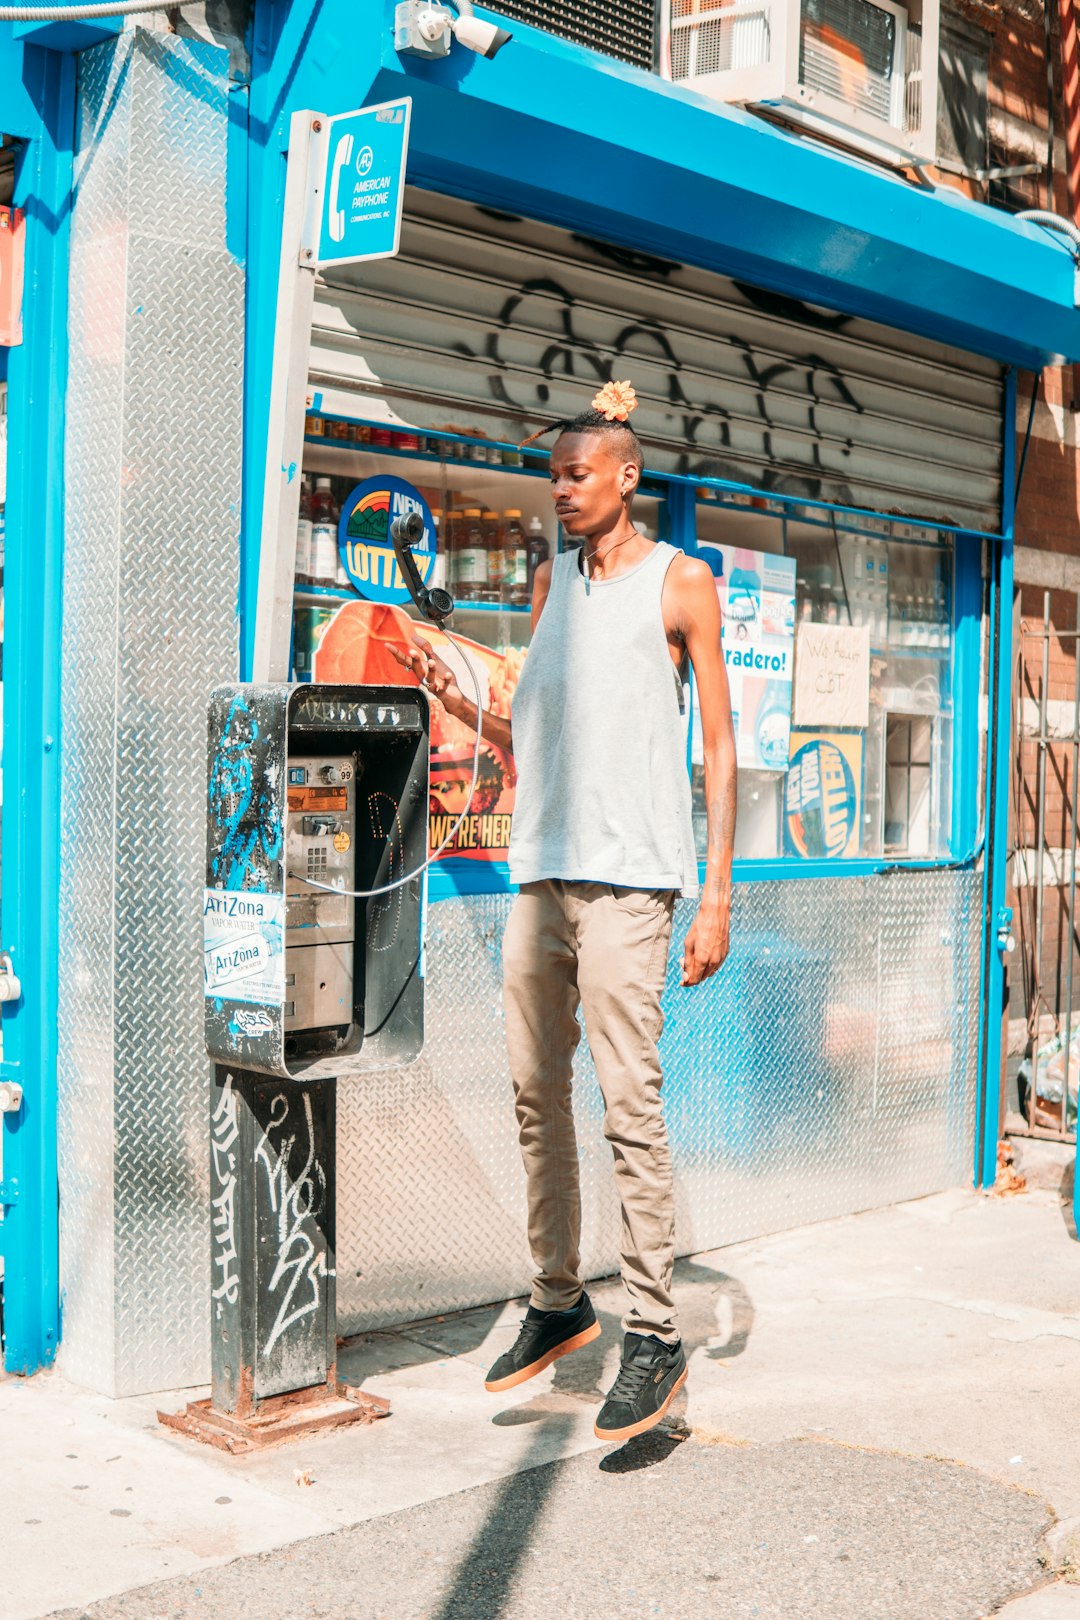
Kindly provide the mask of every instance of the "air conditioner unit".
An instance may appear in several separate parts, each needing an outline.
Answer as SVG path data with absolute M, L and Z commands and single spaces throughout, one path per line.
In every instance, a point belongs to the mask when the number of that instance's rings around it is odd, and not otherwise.
M 717 100 L 771 109 L 782 119 L 829 136 L 846 146 L 893 163 L 933 160 L 935 153 L 939 0 L 913 0 L 906 6 L 887 0 L 661 0 L 661 71 L 664 77 Z

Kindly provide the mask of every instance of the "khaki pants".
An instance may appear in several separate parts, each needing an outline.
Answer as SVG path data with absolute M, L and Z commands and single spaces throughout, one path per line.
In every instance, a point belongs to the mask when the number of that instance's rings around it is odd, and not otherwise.
M 623 1328 L 672 1342 L 678 1338 L 671 1287 L 674 1252 L 674 1207 L 671 1164 L 660 1099 L 662 1077 L 657 1047 L 663 1021 L 660 1004 L 670 941 L 674 894 L 579 882 L 547 881 L 524 885 L 514 903 L 504 937 L 504 994 L 508 1049 L 528 1191 L 528 1236 L 537 1270 L 531 1304 L 545 1310 L 568 1310 L 580 1296 L 580 1200 L 578 1155 L 571 1101 L 573 1056 L 581 1034 L 576 1013 L 580 1004 L 605 1105 L 604 1132 L 613 1149 L 616 1186 L 622 1206 L 621 1268 L 631 1305 Z

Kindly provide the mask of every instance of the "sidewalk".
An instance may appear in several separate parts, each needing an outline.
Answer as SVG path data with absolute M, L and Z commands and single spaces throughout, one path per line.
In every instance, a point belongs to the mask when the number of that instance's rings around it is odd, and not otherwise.
M 1031 1591 L 1005 1611 L 1008 1620 L 1080 1620 L 1080 1586 L 1046 1584 L 1080 1554 L 1069 1520 L 1080 1524 L 1080 1254 L 1067 1209 L 1051 1190 L 1000 1201 L 961 1191 L 727 1248 L 682 1264 L 676 1277 L 692 1374 L 666 1429 L 616 1450 L 595 1441 L 591 1421 L 618 1354 L 620 1291 L 611 1283 L 593 1290 L 604 1336 L 531 1384 L 498 1398 L 484 1394 L 481 1374 L 515 1332 L 521 1305 L 491 1308 L 370 1337 L 342 1352 L 342 1374 L 391 1399 L 393 1416 L 377 1424 L 262 1456 L 235 1459 L 203 1450 L 159 1428 L 156 1407 L 180 1407 L 188 1394 L 113 1403 L 72 1389 L 55 1376 L 0 1382 L 0 1452 L 8 1463 L 0 1499 L 0 1620 L 31 1620 L 51 1614 L 154 1617 L 306 1616 L 531 1620 L 541 1614 L 844 1620 L 974 1620 Z

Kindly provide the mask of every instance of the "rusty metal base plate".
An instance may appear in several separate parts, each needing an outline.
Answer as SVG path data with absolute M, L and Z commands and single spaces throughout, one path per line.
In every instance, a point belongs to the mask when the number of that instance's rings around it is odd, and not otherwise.
M 160 1423 L 195 1440 L 235 1454 L 261 1450 L 325 1431 L 359 1423 L 369 1424 L 390 1414 L 390 1401 L 339 1382 L 333 1395 L 321 1386 L 312 1397 L 307 1391 L 267 1398 L 247 1417 L 216 1410 L 209 1399 L 190 1403 L 179 1413 L 157 1412 Z

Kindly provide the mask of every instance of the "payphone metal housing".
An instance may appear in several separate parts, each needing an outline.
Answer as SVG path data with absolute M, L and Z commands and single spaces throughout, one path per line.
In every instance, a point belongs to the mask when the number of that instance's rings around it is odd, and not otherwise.
M 345 1077 L 414 1060 L 423 1045 L 422 876 L 368 899 L 337 891 L 376 889 L 421 866 L 427 853 L 429 712 L 425 697 L 410 687 L 303 684 L 231 685 L 214 690 L 209 703 L 207 871 L 203 903 L 206 1050 L 215 1062 L 300 1081 Z

